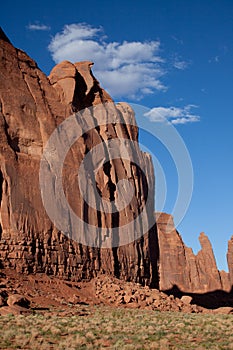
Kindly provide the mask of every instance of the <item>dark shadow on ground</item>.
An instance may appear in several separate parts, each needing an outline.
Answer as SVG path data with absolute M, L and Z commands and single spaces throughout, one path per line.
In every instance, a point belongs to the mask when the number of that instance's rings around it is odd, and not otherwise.
M 192 297 L 192 301 L 191 304 L 195 304 L 203 307 L 209 309 L 215 309 L 221 307 L 233 307 L 233 285 L 230 292 L 226 292 L 222 290 L 216 290 L 211 292 L 203 293 L 186 293 L 182 291 L 175 285 L 170 290 L 162 291 L 168 295 L 173 295 L 176 297 L 180 298 L 184 295 L 188 295 Z

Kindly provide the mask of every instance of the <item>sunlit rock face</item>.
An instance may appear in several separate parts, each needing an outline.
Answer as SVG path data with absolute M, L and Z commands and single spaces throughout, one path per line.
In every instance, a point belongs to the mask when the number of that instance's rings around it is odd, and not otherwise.
M 26 53 L 13 47 L 6 35 L 0 30 L 0 230 L 0 259 L 2 264 L 26 273 L 35 272 L 43 272 L 75 280 L 88 279 L 102 273 L 112 275 L 128 281 L 134 281 L 164 290 L 170 290 L 175 287 L 184 292 L 203 293 L 220 289 L 230 291 L 233 281 L 233 239 L 229 240 L 228 255 L 229 273 L 218 271 L 211 245 L 206 235 L 200 234 L 201 251 L 195 256 L 191 248 L 186 247 L 174 226 L 173 219 L 170 215 L 164 213 L 154 214 L 154 195 L 155 189 L 153 167 L 150 155 L 142 152 L 137 144 L 138 132 L 133 110 L 125 103 L 115 104 L 93 75 L 91 69 L 93 63 L 88 61 L 75 63 L 64 61 L 55 66 L 48 77 L 39 69 L 37 65 Z M 75 128 L 81 131 L 81 136 L 71 144 L 64 157 L 60 174 L 56 173 L 53 156 L 57 151 L 58 158 Z M 78 183 L 78 174 L 84 159 L 97 146 L 99 151 L 93 153 L 86 167 L 98 165 L 89 186 L 85 175 Z M 49 143 L 56 130 L 60 148 L 47 149 Z M 75 120 L 74 129 L 65 130 L 66 121 Z M 77 217 L 84 223 L 81 228 L 71 219 L 72 215 Z M 59 207 L 57 216 L 51 216 L 49 207 Z M 124 156 L 118 157 L 123 144 L 125 148 Z M 81 184 L 87 197 L 84 198 L 79 186 Z M 65 197 L 66 204 L 62 205 L 61 194 Z M 95 228 L 95 235 L 88 227 Z M 111 158 L 111 151 L 115 154 L 116 158 Z M 45 172 L 40 177 L 42 167 Z
M 40 271 L 73 279 L 81 279 L 90 278 L 99 273 L 107 273 L 128 280 L 133 280 L 144 284 L 157 285 L 157 236 L 153 216 L 154 204 L 148 195 L 148 188 L 154 194 L 154 178 L 152 162 L 148 154 L 141 152 L 137 144 L 138 132 L 133 111 L 128 105 L 123 103 L 115 105 L 106 91 L 102 89 L 91 71 L 92 62 L 80 62 L 73 64 L 67 61 L 62 62 L 55 66 L 48 77 L 39 69 L 37 65 L 26 53 L 13 47 L 1 30 L 0 41 L 1 60 L 0 65 L 0 152 L 1 158 L 0 183 L 1 187 L 0 200 L 1 209 L 0 224 L 0 257 L 4 265 L 13 267 L 22 272 Z M 40 161 L 47 143 L 54 130 L 73 114 L 79 112 L 81 117 L 88 116 L 94 128 L 83 134 L 72 146 L 65 157 L 62 175 L 62 183 L 67 202 L 78 217 L 85 222 L 102 229 L 119 227 L 119 237 L 121 226 L 134 221 L 142 212 L 145 202 L 150 201 L 144 218 L 149 222 L 150 232 L 141 237 L 140 221 L 136 222 L 129 233 L 131 239 L 123 246 L 111 246 L 101 249 L 101 240 L 96 242 L 96 246 L 90 247 L 80 243 L 76 236 L 72 236 L 72 230 L 63 234 L 47 214 L 42 201 L 39 179 Z M 112 206 L 117 199 L 117 185 L 120 180 L 125 180 L 131 184 L 132 197 L 129 203 L 123 196 L 120 201 L 121 207 L 118 213 L 106 213 L 87 206 L 79 190 L 77 179 L 77 171 L 86 154 L 94 147 L 107 141 L 124 139 L 134 141 L 128 146 L 128 154 L 133 159 L 109 159 L 109 151 L 107 147 L 102 146 L 103 155 L 102 166 L 95 175 L 96 188 L 99 196 Z M 56 196 L 56 174 L 52 174 L 53 186 L 47 185 L 48 196 Z M 99 117 L 102 121 L 105 115 L 104 123 L 99 125 Z M 81 124 L 85 125 L 85 120 L 81 120 Z M 87 232 L 81 233 L 87 236 Z M 152 243 L 153 249 L 149 248 Z
M 183 292 L 196 293 L 204 293 L 212 291 L 221 290 L 228 292 L 231 290 L 231 286 L 229 274 L 224 271 L 218 271 L 212 247 L 208 237 L 203 233 L 200 234 L 199 239 L 201 246 L 201 250 L 195 255 L 191 248 L 187 247 L 184 243 L 181 236 L 175 228 L 172 215 L 163 213 L 157 213 L 156 218 L 158 234 L 159 248 L 159 286 L 161 290 L 170 290 L 174 288 L 174 286 Z M 228 266 L 232 266 L 230 260 L 230 254 L 228 253 L 230 265 Z
M 227 258 L 229 270 L 230 280 L 231 286 L 233 286 L 233 236 L 232 236 L 228 243 L 228 247 Z

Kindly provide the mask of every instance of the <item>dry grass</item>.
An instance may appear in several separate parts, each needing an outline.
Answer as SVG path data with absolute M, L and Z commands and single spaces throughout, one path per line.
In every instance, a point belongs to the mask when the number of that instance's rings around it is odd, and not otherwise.
M 113 308 L 101 306 L 91 307 L 85 306 L 88 315 L 84 316 L 75 315 L 71 316 L 60 314 L 41 314 L 37 313 L 29 316 L 15 316 L 11 315 L 0 317 L 0 349 L 31 349 L 35 350 L 40 349 L 62 349 L 66 350 L 85 349 L 102 349 L 106 348 L 115 349 L 233 349 L 233 315 L 193 314 L 189 314 L 170 312 L 159 312 L 144 310 L 117 308 Z M 76 307 L 72 307 L 72 311 L 75 313 Z

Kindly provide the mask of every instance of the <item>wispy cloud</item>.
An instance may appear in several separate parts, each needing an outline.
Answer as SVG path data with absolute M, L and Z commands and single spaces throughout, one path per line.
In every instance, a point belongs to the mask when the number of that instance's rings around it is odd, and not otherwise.
M 147 117 L 153 122 L 169 122 L 176 125 L 179 124 L 184 124 L 196 122 L 200 121 L 200 116 L 192 113 L 192 109 L 198 107 L 194 105 L 187 105 L 182 108 L 180 107 L 157 107 L 153 108 L 148 112 L 143 115 Z
M 184 44 L 183 40 L 174 35 L 171 36 L 171 37 L 177 44 L 182 45 Z
M 164 65 L 164 59 L 161 57 L 159 41 L 138 41 L 108 42 L 102 28 L 95 28 L 87 24 L 71 24 L 64 27 L 62 31 L 56 34 L 52 39 L 48 48 L 52 55 L 53 60 L 57 63 L 63 60 L 69 60 L 73 62 L 88 60 L 95 62 L 94 68 L 95 74 L 109 93 L 114 97 L 125 97 L 139 99 L 144 96 L 153 93 L 157 90 L 162 91 L 166 89 L 161 79 L 166 72 Z
M 50 26 L 44 25 L 46 24 L 35 23 L 34 24 L 30 24 L 27 26 L 27 30 L 28 29 L 32 31 L 49 31 L 51 29 Z
M 173 67 L 179 70 L 184 70 L 191 64 L 190 60 L 189 62 L 182 59 L 178 54 L 174 54 L 173 57 L 172 61 Z
M 207 61 L 210 63 L 214 62 L 215 63 L 219 63 L 220 59 L 221 58 L 217 55 Z
M 185 61 L 180 60 L 179 62 L 179 60 L 175 60 L 173 64 L 174 68 L 178 69 L 179 70 L 184 70 L 188 67 L 189 63 Z

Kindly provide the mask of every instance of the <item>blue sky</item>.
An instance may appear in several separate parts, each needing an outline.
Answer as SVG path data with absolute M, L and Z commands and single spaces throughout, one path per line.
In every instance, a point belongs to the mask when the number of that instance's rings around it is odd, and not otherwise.
M 139 103 L 153 110 L 155 119 L 162 115 L 166 119 L 170 120 L 184 140 L 192 160 L 194 175 L 194 188 L 191 204 L 182 222 L 178 227 L 185 243 L 197 252 L 199 248 L 198 235 L 203 231 L 208 235 L 212 243 L 219 268 L 226 269 L 226 258 L 227 242 L 233 233 L 232 201 L 233 197 L 233 163 L 232 159 L 233 141 L 233 95 L 233 2 L 229 0 L 177 1 L 167 0 L 121 1 L 75 1 L 69 0 L 65 2 L 40 0 L 40 2 L 23 1 L 13 3 L 5 2 L 1 6 L 0 23 L 14 45 L 22 49 L 35 59 L 42 70 L 48 74 L 56 62 L 65 59 L 77 61 L 85 59 L 93 60 L 95 64 L 93 71 L 104 87 L 108 89 L 115 100 Z M 161 149 L 160 160 L 166 174 L 168 189 L 167 199 L 164 211 L 171 212 L 177 190 L 177 179 L 172 165 L 168 165 Z M 151 144 L 149 148 L 156 154 L 160 152 L 156 144 Z

